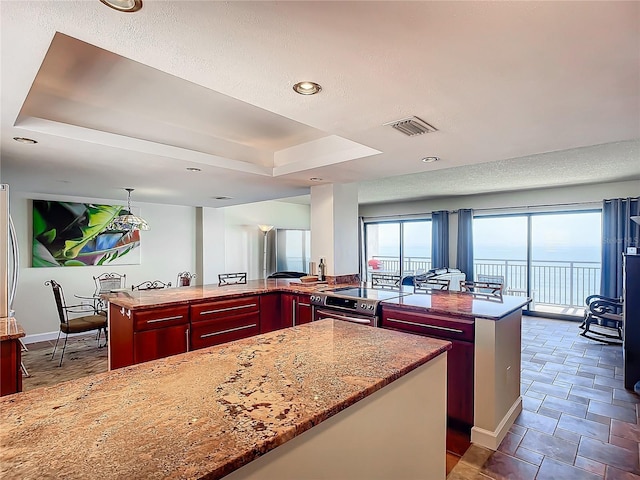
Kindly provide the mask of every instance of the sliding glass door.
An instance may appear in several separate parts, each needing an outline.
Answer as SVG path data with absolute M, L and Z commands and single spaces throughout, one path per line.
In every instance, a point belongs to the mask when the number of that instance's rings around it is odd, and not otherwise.
M 490 279 L 503 282 L 505 294 L 530 296 L 533 300 L 528 310 L 548 314 L 581 316 L 585 298 L 589 295 L 599 293 L 600 287 L 601 255 L 601 211 L 565 211 L 559 212 L 475 217 L 473 225 L 474 245 L 474 280 Z
M 381 273 L 404 276 L 425 272 L 431 268 L 431 220 L 402 220 L 401 221 L 371 222 L 365 224 L 365 241 L 366 279 L 370 282 L 372 273 Z

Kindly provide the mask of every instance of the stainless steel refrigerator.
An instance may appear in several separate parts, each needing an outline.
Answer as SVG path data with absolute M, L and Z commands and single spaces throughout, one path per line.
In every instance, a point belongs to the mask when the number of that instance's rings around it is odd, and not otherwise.
M 15 296 L 17 286 L 19 267 L 18 263 L 19 259 L 18 246 L 15 230 L 9 211 L 9 186 L 6 184 L 0 184 L 0 280 L 1 284 L 0 293 L 0 317 L 13 317 L 13 303 Z

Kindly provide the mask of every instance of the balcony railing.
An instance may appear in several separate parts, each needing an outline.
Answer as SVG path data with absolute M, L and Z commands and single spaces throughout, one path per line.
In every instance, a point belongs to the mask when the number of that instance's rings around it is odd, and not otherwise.
M 600 292 L 600 285 L 601 267 L 599 262 L 540 260 L 531 262 L 531 280 L 530 293 L 536 304 L 541 304 L 574 307 L 584 306 L 584 301 L 587 296 Z M 474 261 L 475 275 L 493 275 L 504 277 L 505 292 L 526 292 L 527 278 L 527 271 L 526 260 L 478 259 Z
M 601 266 L 599 262 L 540 260 L 531 262 L 531 280 L 530 292 L 536 305 L 542 304 L 566 307 L 582 307 L 587 296 L 598 293 L 600 289 Z M 526 294 L 528 273 L 526 261 L 509 259 L 476 259 L 474 263 L 475 277 L 482 275 L 501 276 L 504 280 L 506 294 Z M 431 270 L 431 258 L 425 257 L 405 257 L 402 272 L 409 275 Z M 400 258 L 391 256 L 372 256 L 381 262 L 380 270 L 387 272 L 395 272 L 400 273 Z
M 404 257 L 402 273 L 408 275 L 425 272 L 431 269 L 431 258 L 427 257 Z M 377 256 L 375 255 L 371 257 L 381 262 L 380 270 L 400 273 L 400 261 L 399 257 L 387 256 Z

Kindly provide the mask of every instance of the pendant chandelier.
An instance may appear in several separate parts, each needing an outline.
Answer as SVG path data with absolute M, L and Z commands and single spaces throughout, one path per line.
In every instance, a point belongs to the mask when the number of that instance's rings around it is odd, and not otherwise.
M 118 231 L 129 231 L 142 230 L 146 231 L 151 229 L 145 220 L 131 213 L 131 192 L 135 189 L 129 188 L 124 188 L 128 192 L 127 209 L 125 215 L 120 215 L 113 219 L 111 223 L 108 225 L 107 230 Z

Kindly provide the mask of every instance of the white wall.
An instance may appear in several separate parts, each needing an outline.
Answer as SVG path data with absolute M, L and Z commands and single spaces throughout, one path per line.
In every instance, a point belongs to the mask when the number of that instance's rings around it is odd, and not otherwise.
M 148 280 L 161 280 L 175 285 L 177 273 L 187 270 L 195 272 L 195 209 L 191 207 L 134 203 L 134 207 L 139 207 L 140 215 L 148 221 L 152 230 L 141 232 L 141 265 L 31 268 L 31 245 L 32 215 L 30 199 L 58 200 L 88 203 L 119 204 L 122 200 L 116 200 L 35 194 L 11 191 L 11 213 L 16 229 L 20 250 L 20 274 L 14 307 L 17 319 L 27 333 L 26 343 L 46 338 L 48 333 L 57 335 L 59 323 L 51 288 L 44 285 L 45 280 L 53 279 L 62 284 L 68 304 L 80 303 L 73 295 L 91 295 L 96 288 L 92 277 L 105 272 L 115 272 L 127 275 L 127 287 Z
M 261 224 L 273 225 L 275 229 L 310 229 L 310 206 L 276 201 L 267 201 L 224 208 L 225 236 L 225 272 L 247 272 L 248 279 L 258 279 L 263 277 L 263 258 L 264 236 L 257 226 Z
M 365 218 L 422 214 L 442 210 L 456 211 L 461 208 L 472 208 L 475 212 L 492 213 L 498 213 L 506 208 L 524 212 L 557 209 L 554 205 L 571 204 L 579 204 L 574 206 L 570 205 L 561 208 L 577 208 L 580 204 L 593 207 L 600 207 L 603 199 L 634 197 L 640 195 L 640 180 L 542 189 L 523 191 L 452 197 L 439 199 L 379 204 L 359 205 L 359 215 Z M 457 213 L 450 215 L 450 243 L 449 247 L 450 255 L 449 267 L 456 267 L 457 239 Z

